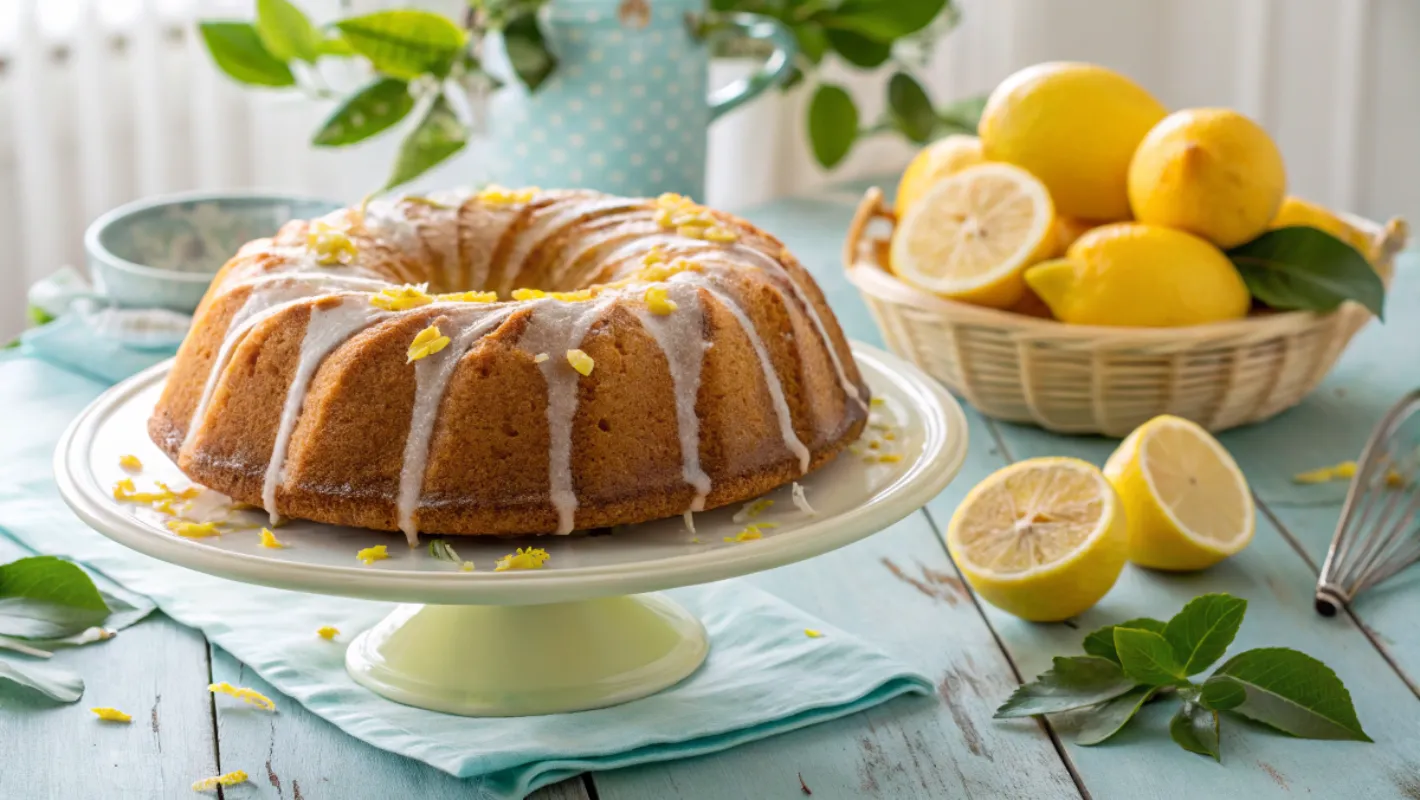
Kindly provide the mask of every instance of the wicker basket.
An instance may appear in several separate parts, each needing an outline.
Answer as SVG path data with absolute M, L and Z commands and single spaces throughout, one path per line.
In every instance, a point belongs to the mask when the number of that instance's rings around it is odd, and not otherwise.
M 892 350 L 923 368 L 985 415 L 1001 420 L 1032 423 L 1053 431 L 1121 436 L 1157 414 L 1168 413 L 1191 419 L 1214 431 L 1261 421 L 1295 405 L 1323 379 L 1353 335 L 1367 323 L 1371 313 L 1351 302 L 1330 313 L 1293 312 L 1260 314 L 1236 321 L 1170 329 L 1117 328 L 1073 325 L 941 299 L 900 282 L 885 267 L 894 214 L 884 205 L 882 192 L 874 187 L 864 196 L 848 232 L 844 255 L 848 277 L 860 290 Z M 1378 239 L 1381 255 L 1377 267 L 1388 284 L 1394 255 L 1405 243 L 1405 224 L 1395 218 L 1383 227 L 1365 220 L 1350 220 Z

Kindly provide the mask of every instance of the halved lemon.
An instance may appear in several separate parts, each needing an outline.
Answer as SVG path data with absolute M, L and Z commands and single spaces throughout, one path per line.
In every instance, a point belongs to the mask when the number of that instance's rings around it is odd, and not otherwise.
M 1175 571 L 1204 569 L 1246 548 L 1255 532 L 1255 506 L 1245 477 L 1227 450 L 1203 428 L 1185 419 L 1162 414 L 1137 428 L 1125 439 L 1107 461 L 1104 471 L 1125 505 L 1129 534 L 1129 559 L 1140 566 Z
M 941 180 L 911 206 L 899 223 L 893 238 L 890 254 L 891 268 L 900 278 L 922 289 L 944 297 L 999 308 L 1009 308 L 1024 294 L 1023 268 L 1051 254 L 1055 246 L 1053 231 L 1054 211 L 1048 190 L 1038 179 L 1019 167 L 998 163 L 986 163 L 968 168 Z
M 1058 621 L 1077 615 L 1095 604 L 1114 585 L 1126 561 L 1127 533 L 1124 509 L 1113 487 L 1095 466 L 1076 458 L 1050 457 L 1022 461 L 994 472 L 971 490 L 951 518 L 946 540 L 952 557 L 974 590 L 990 603 L 1029 621 Z

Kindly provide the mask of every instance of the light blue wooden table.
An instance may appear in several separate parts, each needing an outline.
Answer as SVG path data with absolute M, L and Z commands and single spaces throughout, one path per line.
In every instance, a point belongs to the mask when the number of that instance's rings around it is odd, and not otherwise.
M 1015 458 L 1070 454 L 1101 463 L 1115 442 L 1063 437 L 986 420 L 968 409 L 972 450 L 959 478 L 927 508 L 879 534 L 832 554 L 749 578 L 770 592 L 887 648 L 936 678 L 936 696 L 901 699 L 859 715 L 712 756 L 576 778 L 537 793 L 536 798 L 627 800 L 802 798 L 800 776 L 815 798 L 1070 798 L 1277 797 L 1420 798 L 1420 588 L 1412 574 L 1364 597 L 1351 614 L 1323 620 L 1311 608 L 1316 572 L 1339 513 L 1340 486 L 1297 487 L 1288 478 L 1297 471 L 1356 457 L 1371 425 L 1391 401 L 1420 382 L 1420 258 L 1410 253 L 1401 264 L 1384 325 L 1373 324 L 1361 335 L 1325 385 L 1300 407 L 1271 422 L 1224 435 L 1258 495 L 1260 517 L 1256 539 L 1244 553 L 1204 573 L 1176 576 L 1129 568 L 1098 607 L 1068 624 L 1040 625 L 1023 622 L 973 599 L 945 552 L 940 533 L 956 504 L 973 483 Z M 195 797 L 187 787 L 196 778 L 242 768 L 253 782 L 226 792 L 228 799 L 417 798 L 429 800 L 470 796 L 469 786 L 434 769 L 363 745 L 286 699 L 278 716 L 211 704 L 202 694 L 178 689 L 223 680 L 275 694 L 262 680 L 197 634 L 159 615 L 106 643 L 61 653 L 58 660 L 81 671 L 95 696 L 135 714 L 134 726 L 98 726 L 85 709 L 11 700 L 0 710 L 0 799 Z M 1266 645 L 1294 646 L 1330 663 L 1350 688 L 1361 720 L 1375 744 L 1299 741 L 1232 718 L 1223 725 L 1223 764 L 1185 753 L 1167 738 L 1165 709 L 1147 709 L 1141 722 L 1102 747 L 1075 746 L 1069 732 L 1030 720 L 994 721 L 991 711 L 1020 681 L 1044 670 L 1055 653 L 1076 653 L 1085 630 L 1142 615 L 1166 617 L 1198 593 L 1228 591 L 1249 600 L 1248 615 L 1233 650 Z M 843 278 L 837 254 L 857 196 L 852 189 L 751 209 L 746 216 L 778 235 L 813 269 L 850 337 L 882 344 L 856 292 Z M 0 544 L 0 562 L 15 555 Z

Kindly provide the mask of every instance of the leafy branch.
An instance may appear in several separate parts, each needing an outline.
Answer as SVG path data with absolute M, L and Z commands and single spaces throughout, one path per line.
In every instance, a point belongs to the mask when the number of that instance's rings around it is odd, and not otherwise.
M 1306 654 L 1286 648 L 1262 648 L 1245 651 L 1231 658 L 1199 684 L 1191 680 L 1218 660 L 1232 642 L 1243 620 L 1247 601 L 1224 594 L 1206 594 L 1192 600 L 1168 622 L 1143 617 L 1103 628 L 1086 635 L 1083 646 L 1087 656 L 1055 657 L 1053 668 L 1015 691 L 995 712 L 998 719 L 1074 711 L 1083 714 L 1076 741 L 1085 746 L 1105 741 L 1122 729 L 1145 703 L 1172 694 L 1180 703 L 1170 723 L 1171 738 L 1186 750 L 1220 759 L 1220 712 L 1235 713 L 1300 738 L 1371 741 L 1362 728 L 1346 687 L 1330 668 Z

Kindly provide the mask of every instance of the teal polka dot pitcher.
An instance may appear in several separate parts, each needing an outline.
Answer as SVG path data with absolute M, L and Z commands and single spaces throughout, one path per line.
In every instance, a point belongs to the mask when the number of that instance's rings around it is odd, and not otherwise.
M 773 87 L 787 77 L 796 51 L 794 36 L 778 21 L 753 14 L 708 14 L 703 0 L 553 0 L 541 13 L 548 46 L 558 61 L 555 72 L 533 93 L 511 79 L 489 99 L 484 125 L 488 140 L 489 163 L 481 165 L 493 181 L 507 186 L 584 187 L 629 196 L 652 196 L 667 191 L 703 198 L 708 127 L 715 118 Z M 774 50 L 759 72 L 707 95 L 710 46 L 707 30 L 768 41 Z M 496 74 L 511 74 L 500 40 L 491 39 L 484 54 L 486 67 Z

